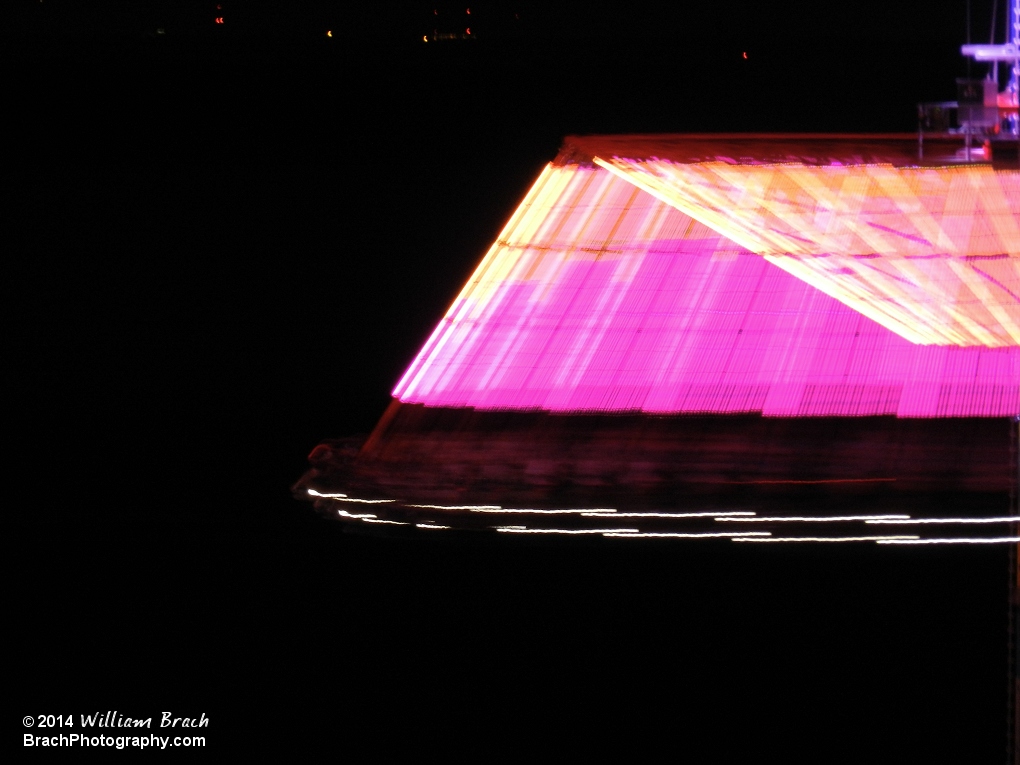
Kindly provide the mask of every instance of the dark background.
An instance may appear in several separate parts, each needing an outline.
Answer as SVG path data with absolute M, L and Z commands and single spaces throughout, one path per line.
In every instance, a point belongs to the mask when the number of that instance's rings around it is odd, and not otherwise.
M 351 537 L 291 498 L 288 487 L 305 469 L 304 457 L 321 438 L 368 432 L 386 407 L 390 389 L 539 171 L 568 134 L 630 132 L 913 131 L 918 100 L 951 99 L 967 65 L 957 52 L 967 36 L 965 3 L 734 3 L 702 4 L 477 3 L 472 41 L 425 44 L 421 35 L 460 29 L 459 6 L 408 2 L 352 6 L 323 1 L 223 3 L 81 3 L 14 3 L 2 31 L 6 138 L 3 215 L 8 541 L 13 554 L 12 736 L 22 736 L 18 716 L 116 711 L 131 716 L 209 716 L 208 753 L 381 753 L 395 747 L 484 758 L 512 747 L 527 757 L 622 745 L 629 761 L 650 748 L 691 763 L 773 758 L 809 762 L 999 762 L 1006 751 L 1006 549 L 910 549 L 699 544 L 519 544 Z M 972 12 L 973 41 L 987 41 L 989 7 Z

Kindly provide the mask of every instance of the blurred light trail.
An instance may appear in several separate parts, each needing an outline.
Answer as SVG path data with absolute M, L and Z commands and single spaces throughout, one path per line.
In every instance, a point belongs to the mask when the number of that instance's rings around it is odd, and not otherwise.
M 486 509 L 478 508 L 471 511 L 476 512 L 518 514 L 585 514 L 598 516 L 615 514 L 616 510 L 611 508 L 601 509 L 558 509 L 516 508 Z
M 906 539 L 899 539 L 879 540 L 878 544 L 995 544 L 1002 543 L 1015 544 L 1020 543 L 1020 537 L 990 537 L 988 538 L 939 538 L 917 539 L 912 540 Z
M 924 518 L 903 520 L 881 519 L 869 520 L 865 523 L 872 524 L 895 524 L 899 525 L 910 524 L 974 524 L 997 523 L 1007 523 L 1020 522 L 1020 516 L 1006 516 L 1002 517 L 972 518 Z
M 342 517 L 346 517 L 356 519 L 360 519 L 374 518 L 378 517 L 374 514 L 363 514 L 351 513 L 347 511 L 340 509 L 342 510 L 337 510 L 337 514 Z
M 341 498 L 335 498 L 334 501 L 341 502 L 368 504 L 384 504 L 397 502 L 393 499 L 364 499 L 348 497 Z
M 307 491 L 309 495 L 322 498 L 332 499 L 336 501 L 371 504 L 393 503 L 397 501 L 392 499 L 364 499 L 354 498 L 342 493 L 322 493 L 310 488 Z
M 803 542 L 819 542 L 823 543 L 846 542 L 863 542 L 872 541 L 880 543 L 891 542 L 910 543 L 919 539 L 915 536 L 900 535 L 882 536 L 857 536 L 835 537 L 776 537 L 764 538 L 756 537 L 752 538 L 748 535 L 733 538 L 733 542 L 788 542 L 792 543 Z
M 728 538 L 732 539 L 735 537 L 766 537 L 770 536 L 770 532 L 708 532 L 702 533 L 662 532 L 638 532 L 634 533 L 614 532 L 606 532 L 605 536 L 611 537 L 628 538 Z
M 523 528 L 507 526 L 496 527 L 496 531 L 507 533 L 538 534 L 588 535 L 592 534 L 605 535 L 617 533 L 619 534 L 628 533 L 638 533 L 639 529 L 553 529 L 531 528 Z
M 723 522 L 731 521 L 736 522 L 837 522 L 864 521 L 903 520 L 910 519 L 908 515 L 887 514 L 885 515 L 857 515 L 835 516 L 785 516 L 738 518 L 717 516 L 716 520 Z
M 498 512 L 502 510 L 501 506 L 495 505 L 449 505 L 427 504 L 408 504 L 407 507 L 430 509 L 455 510 L 468 510 L 480 512 Z
M 728 511 L 723 513 L 713 512 L 671 513 L 667 512 L 617 512 L 613 514 L 613 518 L 666 518 L 675 519 L 709 517 L 722 519 L 723 516 L 738 516 L 743 517 L 754 516 L 755 512 L 747 511 Z M 583 511 L 581 516 L 596 517 L 607 514 L 606 511 Z

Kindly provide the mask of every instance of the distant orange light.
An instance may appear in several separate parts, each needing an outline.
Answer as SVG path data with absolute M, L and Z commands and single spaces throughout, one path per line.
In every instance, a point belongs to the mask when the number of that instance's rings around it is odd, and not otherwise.
M 744 53 L 743 51 L 743 58 L 746 60 L 748 57 L 746 50 Z
M 466 34 L 469 35 L 471 34 L 471 32 L 470 28 L 467 28 L 466 30 Z
M 469 15 L 471 14 L 471 12 L 470 8 L 467 8 L 466 10 L 466 14 Z
M 331 30 L 327 30 L 326 36 L 330 38 L 332 37 L 332 33 Z
M 427 35 L 423 35 L 423 41 L 427 43 L 428 42 L 428 38 Z

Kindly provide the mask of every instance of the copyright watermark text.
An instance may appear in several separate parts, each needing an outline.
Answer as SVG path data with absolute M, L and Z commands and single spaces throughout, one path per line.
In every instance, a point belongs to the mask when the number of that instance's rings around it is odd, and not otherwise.
M 24 733 L 24 746 L 63 747 L 78 746 L 89 747 L 140 748 L 156 747 L 162 749 L 179 746 L 188 747 L 205 747 L 205 736 L 179 737 L 163 737 L 155 735 L 137 736 L 109 736 L 105 735 L 93 736 L 82 734 L 60 734 L 48 736 L 42 736 Z
M 91 714 L 73 715 L 28 715 L 23 718 L 23 725 L 27 728 L 37 727 L 41 729 L 64 729 L 59 732 L 48 730 L 42 734 L 25 733 L 23 739 L 24 747 L 110 747 L 119 749 L 132 748 L 205 747 L 206 736 L 164 736 L 152 734 L 136 735 L 141 731 L 130 731 L 125 729 L 151 728 L 208 728 L 210 719 L 203 713 L 196 717 L 175 717 L 171 712 L 163 712 L 154 725 L 154 717 L 132 717 L 111 711 Z M 120 735 L 108 735 L 113 732 L 89 730 L 96 729 L 121 728 Z M 86 729 L 81 732 L 72 732 L 75 727 Z

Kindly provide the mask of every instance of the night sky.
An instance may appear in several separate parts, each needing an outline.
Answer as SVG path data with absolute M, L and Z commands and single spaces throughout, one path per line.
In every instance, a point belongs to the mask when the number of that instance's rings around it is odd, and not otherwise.
M 424 43 L 441 10 L 459 30 L 459 5 L 406 2 L 354 7 L 322 0 L 226 2 L 218 29 L 214 2 L 82 3 L 15 3 L 5 28 L 4 299 L 7 356 L 8 540 L 13 551 L 15 716 L 46 714 L 208 715 L 211 752 L 345 756 L 398 748 L 483 759 L 504 751 L 574 757 L 587 747 L 621 746 L 632 760 L 651 749 L 684 762 L 730 762 L 768 754 L 788 762 L 998 762 L 1006 749 L 1006 550 L 750 547 L 723 543 L 643 545 L 420 542 L 347 536 L 288 493 L 319 439 L 367 433 L 387 406 L 389 391 L 564 135 L 614 132 L 913 131 L 916 101 L 953 99 L 964 62 L 966 5 L 916 2 L 629 4 L 478 2 L 475 41 Z M 990 9 L 974 3 L 973 40 L 987 42 Z

